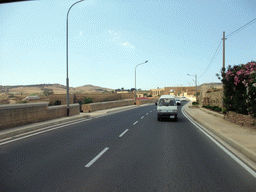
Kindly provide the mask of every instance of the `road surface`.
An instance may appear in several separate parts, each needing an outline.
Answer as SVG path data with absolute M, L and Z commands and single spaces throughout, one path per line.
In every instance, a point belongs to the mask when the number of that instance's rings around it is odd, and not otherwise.
M 149 105 L 92 119 L 40 134 L 9 143 L 0 145 L 0 181 L 1 191 L 105 191 L 150 191 L 154 192 L 169 191 L 256 191 L 256 178 L 247 171 L 182 115 L 181 110 L 182 106 L 178 106 L 178 121 L 157 121 L 156 105 Z

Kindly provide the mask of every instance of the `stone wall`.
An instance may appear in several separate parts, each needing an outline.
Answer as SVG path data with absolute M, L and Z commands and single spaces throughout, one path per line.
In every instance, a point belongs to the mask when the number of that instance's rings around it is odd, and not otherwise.
M 149 103 L 154 103 L 158 101 L 158 99 L 145 99 L 141 100 L 136 100 L 136 105 L 141 105 Z
M 135 95 L 134 93 L 122 93 L 120 94 L 122 99 L 133 99 Z
M 85 97 L 87 98 L 91 98 L 95 104 L 96 101 L 97 102 L 110 101 L 121 100 L 122 96 L 121 94 L 112 93 L 110 94 L 111 93 L 101 94 L 93 94 L 87 93 L 89 94 L 76 94 L 74 100 L 75 103 L 80 103 Z
M 222 100 L 223 93 L 222 89 L 220 90 L 221 89 L 218 89 L 214 90 L 208 90 L 204 95 L 206 96 L 204 96 L 202 101 L 202 105 L 206 105 L 215 106 L 224 107 L 222 106 L 223 104 L 223 98 Z
M 69 100 L 70 104 L 75 103 L 81 103 L 84 98 L 92 98 L 93 102 L 111 101 L 116 100 L 121 100 L 122 96 L 122 94 L 118 94 L 114 93 L 115 94 L 110 93 L 102 94 L 95 94 L 89 93 L 87 94 L 79 94 L 69 95 Z M 60 100 L 62 105 L 65 105 L 66 103 L 66 94 L 54 94 L 49 96 L 49 102 L 53 102 L 57 100 Z
M 126 100 L 114 101 L 106 102 L 102 102 L 86 104 L 82 104 L 82 111 L 86 113 L 95 111 L 118 107 L 132 105 L 134 105 L 134 100 L 132 99 L 128 99 Z M 142 100 L 137 100 L 137 105 L 140 105 L 148 103 L 153 103 L 157 101 L 157 99 L 146 99 Z
M 130 100 L 113 101 L 107 102 L 102 102 L 86 104 L 82 104 L 82 111 L 87 113 L 90 112 L 96 111 L 99 110 L 107 109 L 117 107 L 132 105 L 134 104 L 134 100 L 132 99 L 128 99 Z
M 191 86 L 192 87 L 165 87 L 163 91 L 162 90 L 162 95 L 169 95 L 171 90 L 173 90 L 173 94 L 176 96 L 185 96 L 185 93 L 189 94 L 187 93 L 190 92 L 188 93 L 192 95 L 195 93 L 195 87 Z
M 208 90 L 213 90 L 215 89 L 222 90 L 222 84 L 220 83 L 204 83 L 206 84 L 202 84 L 200 87 L 200 94 L 197 98 L 197 103 L 198 101 L 200 105 L 204 105 L 203 104 L 204 97 L 207 97 L 209 96 L 209 94 L 206 96 L 206 93 L 210 91 Z M 207 100 L 206 98 L 205 100 Z
M 67 115 L 67 110 L 65 105 L 53 106 L 48 106 L 48 103 L 26 103 L 28 104 L 0 105 L 0 129 L 4 129 L 13 127 L 20 126 L 37 122 L 39 122 L 57 118 L 64 117 Z M 71 104 L 70 107 L 70 116 L 79 114 L 80 112 L 79 104 Z

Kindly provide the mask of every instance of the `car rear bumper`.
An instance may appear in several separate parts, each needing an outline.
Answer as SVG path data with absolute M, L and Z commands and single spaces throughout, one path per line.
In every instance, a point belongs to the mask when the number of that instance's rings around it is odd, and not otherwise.
M 158 117 L 165 118 L 177 118 L 177 112 L 158 112 L 157 115 Z

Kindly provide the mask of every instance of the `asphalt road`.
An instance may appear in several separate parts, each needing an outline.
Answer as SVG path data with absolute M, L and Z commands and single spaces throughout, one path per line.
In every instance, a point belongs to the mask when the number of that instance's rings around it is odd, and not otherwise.
M 0 191 L 90 191 L 150 191 L 154 192 L 167 191 L 256 191 L 256 179 L 188 120 L 183 115 L 179 106 L 178 121 L 157 121 L 156 108 L 154 104 L 96 118 L 82 122 L 6 144 L 0 146 Z

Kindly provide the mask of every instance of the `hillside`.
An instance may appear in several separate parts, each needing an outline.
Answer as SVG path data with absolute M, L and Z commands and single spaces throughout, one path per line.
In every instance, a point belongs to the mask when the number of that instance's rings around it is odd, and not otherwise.
M 66 92 L 66 86 L 59 84 L 36 84 L 34 85 L 24 85 L 6 86 L 0 85 L 0 93 L 3 94 L 23 95 L 38 94 L 42 94 L 48 92 L 55 94 L 65 94 Z M 112 91 L 112 89 L 106 88 L 101 87 L 92 85 L 88 84 L 90 85 L 86 85 L 78 87 L 69 87 L 69 90 L 71 94 L 83 93 L 90 92 L 97 92 L 108 91 Z

